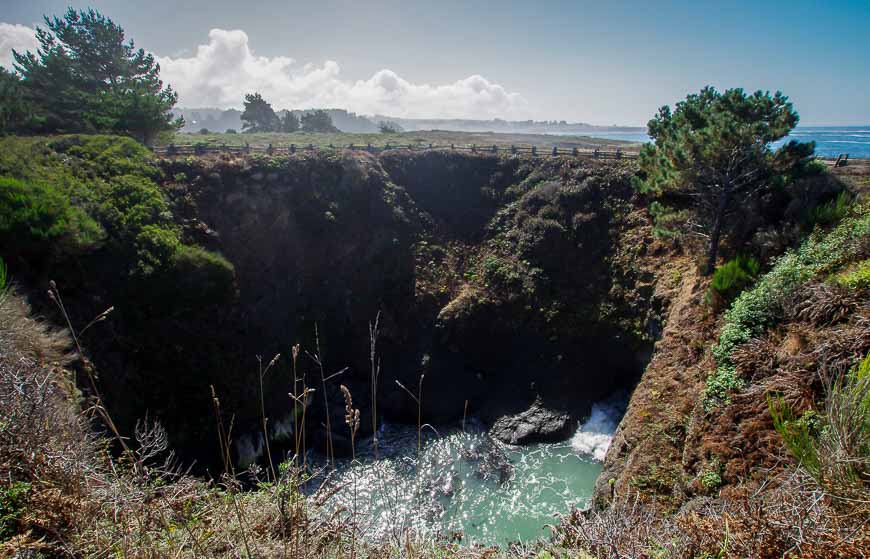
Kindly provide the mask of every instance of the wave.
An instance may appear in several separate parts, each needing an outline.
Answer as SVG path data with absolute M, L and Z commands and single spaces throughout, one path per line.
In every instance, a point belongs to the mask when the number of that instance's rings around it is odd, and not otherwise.
M 577 453 L 589 455 L 595 460 L 600 462 L 604 460 L 618 425 L 625 411 L 625 398 L 619 398 L 593 404 L 589 418 L 581 425 L 571 439 L 571 446 Z

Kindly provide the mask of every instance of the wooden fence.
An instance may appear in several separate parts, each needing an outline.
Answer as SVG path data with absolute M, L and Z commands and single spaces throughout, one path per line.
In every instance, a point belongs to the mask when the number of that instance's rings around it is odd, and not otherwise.
M 260 146 L 214 145 L 208 144 L 178 145 L 170 144 L 154 148 L 155 154 L 167 156 L 190 155 L 200 155 L 220 153 L 247 154 L 251 153 L 280 154 L 288 154 L 322 152 L 333 152 L 346 150 L 373 153 L 381 153 L 394 150 L 427 151 L 461 151 L 484 154 L 502 154 L 531 157 L 564 156 L 609 159 L 634 159 L 638 157 L 638 151 L 627 151 L 620 148 L 598 149 L 564 148 L 555 147 L 545 148 L 518 146 L 441 145 L 429 144 L 389 144 L 381 146 L 351 144 L 344 146 L 336 146 L 331 144 L 327 146 L 303 145 Z
M 155 154 L 164 156 L 201 155 L 220 153 L 248 154 L 253 153 L 262 153 L 270 155 L 325 152 L 334 152 L 346 150 L 373 153 L 381 153 L 393 150 L 426 151 L 462 151 L 483 154 L 496 154 L 532 157 L 549 157 L 568 156 L 598 159 L 638 159 L 638 151 L 615 149 L 559 148 L 560 147 L 544 148 L 520 146 L 440 145 L 418 144 L 389 144 L 381 146 L 351 144 L 344 146 L 329 145 L 325 146 L 311 144 L 305 145 L 292 144 L 283 146 L 219 145 L 206 144 L 180 145 L 171 144 L 152 148 Z M 816 157 L 829 165 L 836 167 L 850 165 L 868 165 L 870 159 L 850 158 L 848 154 L 840 154 L 838 158 L 828 157 Z

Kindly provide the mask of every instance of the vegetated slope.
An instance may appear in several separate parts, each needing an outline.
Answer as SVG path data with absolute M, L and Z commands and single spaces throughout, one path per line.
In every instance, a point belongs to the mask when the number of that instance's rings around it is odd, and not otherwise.
M 719 317 L 704 300 L 710 283 L 688 271 L 670 309 L 664 334 L 631 400 L 631 404 L 615 436 L 596 486 L 596 504 L 639 520 L 635 498 L 660 511 L 656 536 L 626 529 L 616 546 L 673 547 L 677 556 L 717 551 L 728 556 L 778 557 L 783 556 L 860 557 L 870 541 L 867 530 L 868 408 L 867 356 L 870 351 L 870 296 L 867 269 L 870 252 L 870 208 L 865 201 L 856 202 L 836 225 L 819 225 L 801 244 L 773 261 L 768 272 L 734 301 L 729 310 Z M 565 534 L 592 533 L 610 512 L 566 523 Z M 727 536 L 720 531 L 723 522 L 730 523 Z

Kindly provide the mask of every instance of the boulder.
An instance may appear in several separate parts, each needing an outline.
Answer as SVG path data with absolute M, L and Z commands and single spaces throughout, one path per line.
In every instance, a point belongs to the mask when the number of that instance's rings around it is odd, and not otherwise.
M 565 412 L 549 409 L 545 406 L 539 397 L 528 409 L 518 414 L 503 416 L 495 421 L 490 430 L 491 436 L 505 443 L 516 445 L 521 445 L 542 442 L 554 442 L 567 439 L 576 430 L 576 424 L 569 414 Z

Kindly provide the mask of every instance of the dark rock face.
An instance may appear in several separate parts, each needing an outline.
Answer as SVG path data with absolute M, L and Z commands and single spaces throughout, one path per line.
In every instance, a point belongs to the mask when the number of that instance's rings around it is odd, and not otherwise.
M 642 283 L 612 261 L 619 248 L 621 220 L 631 208 L 630 167 L 557 160 L 523 161 L 495 156 L 429 152 L 418 154 L 396 151 L 377 157 L 359 155 L 247 159 L 166 160 L 166 175 L 187 177 L 179 196 L 191 208 L 186 233 L 225 255 L 236 267 L 239 291 L 237 363 L 253 355 L 271 356 L 299 342 L 307 353 L 321 355 L 326 377 L 347 366 L 339 379 L 323 387 L 319 366 L 303 354 L 299 367 L 307 385 L 319 390 L 308 413 L 322 426 L 328 412 L 335 441 L 346 435 L 338 383 L 348 385 L 362 414 L 363 431 L 370 430 L 372 405 L 369 325 L 380 312 L 378 415 L 394 421 L 417 421 L 417 404 L 396 382 L 416 394 L 422 385 L 422 412 L 425 423 L 452 420 L 467 412 L 494 424 L 497 438 L 515 444 L 566 438 L 593 401 L 636 380 L 649 353 L 650 310 L 646 302 L 631 308 L 620 308 L 625 293 Z M 266 379 L 267 414 L 276 422 L 288 415 L 289 362 Z M 256 430 L 254 378 L 247 372 L 248 387 L 232 394 L 227 406 L 240 409 L 237 424 Z
M 624 248 L 625 216 L 632 206 L 631 163 L 596 164 L 567 159 L 523 160 L 480 154 L 395 152 L 380 155 L 209 156 L 160 160 L 161 184 L 185 242 L 221 253 L 235 268 L 236 293 L 226 303 L 183 316 L 169 310 L 151 313 L 147 323 L 129 321 L 125 309 L 117 308 L 106 344 L 88 343 L 111 407 L 123 414 L 124 432 L 131 432 L 138 416 L 162 420 L 180 457 L 210 468 L 219 457 L 210 387 L 214 387 L 226 423 L 233 422 L 239 454 L 252 459 L 261 451 L 258 361 L 284 355 L 262 380 L 275 457 L 289 449 L 294 410 L 288 394 L 306 387 L 317 389 L 307 406 L 308 446 L 324 450 L 325 424 L 330 424 L 336 454 L 349 449 L 340 384 L 348 386 L 362 415 L 360 436 L 371 430 L 375 399 L 379 418 L 414 423 L 418 405 L 395 381 L 417 394 L 422 376 L 422 417 L 426 424 L 461 418 L 466 412 L 492 424 L 499 420 L 499 438 L 518 444 L 566 437 L 592 401 L 637 379 L 647 355 L 656 314 L 644 297 L 629 298 L 643 281 L 615 259 Z M 380 317 L 375 361 L 381 370 L 376 394 L 372 394 L 369 326 Z M 302 346 L 294 366 L 290 348 Z M 79 302 L 91 295 L 82 289 Z
M 570 414 L 546 408 L 540 399 L 536 399 L 529 409 L 516 415 L 504 416 L 495 421 L 490 430 L 490 434 L 497 439 L 507 444 L 520 445 L 535 443 L 560 441 L 569 437 L 576 428 L 576 421 L 572 419 Z

